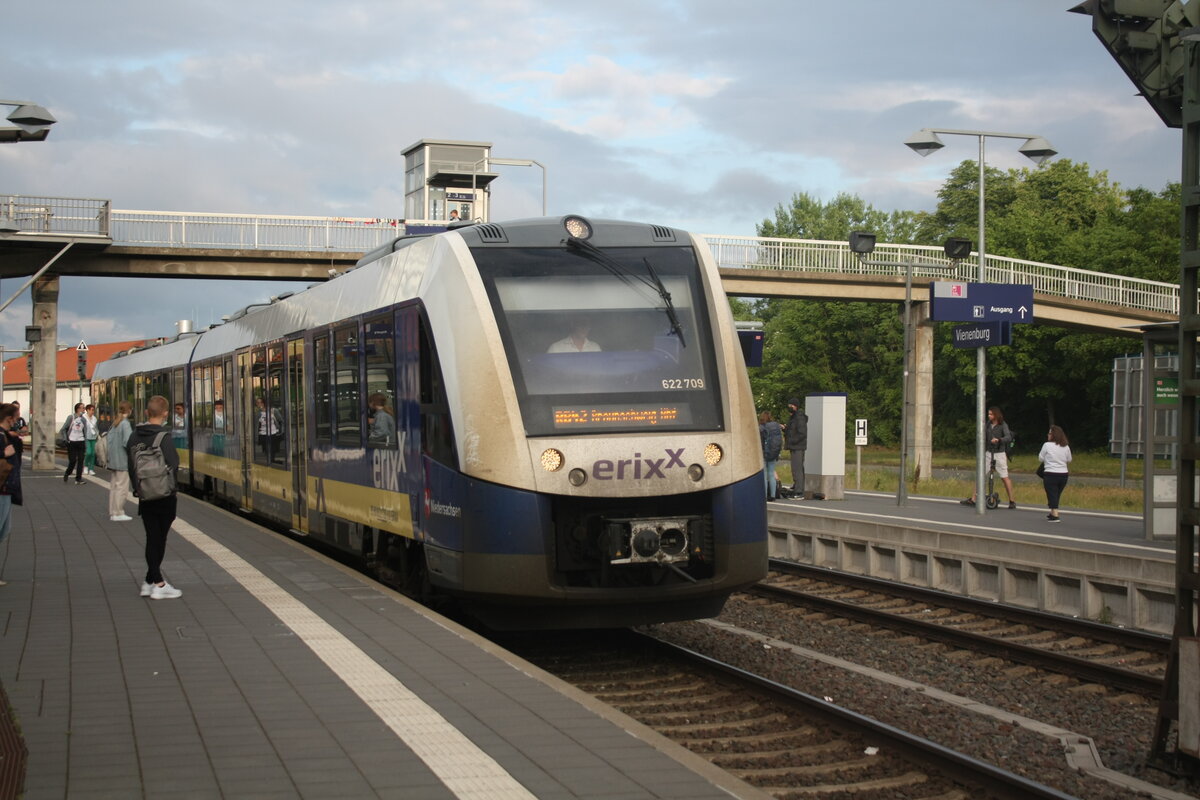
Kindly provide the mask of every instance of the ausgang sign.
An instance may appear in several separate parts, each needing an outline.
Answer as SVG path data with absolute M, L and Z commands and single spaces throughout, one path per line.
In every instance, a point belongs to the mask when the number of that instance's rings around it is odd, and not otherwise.
M 1033 286 L 1026 284 L 998 284 L 946 281 L 935 281 L 930 283 L 930 319 L 936 321 L 1029 323 L 1033 321 Z

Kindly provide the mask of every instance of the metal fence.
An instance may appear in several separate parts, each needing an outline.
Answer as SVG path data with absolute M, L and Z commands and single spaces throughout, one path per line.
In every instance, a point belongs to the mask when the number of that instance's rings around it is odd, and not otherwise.
M 113 241 L 126 245 L 253 249 L 260 250 L 327 250 L 337 252 L 366 252 L 404 234 L 406 227 L 404 220 L 379 218 L 340 218 L 261 215 L 205 214 L 127 210 L 114 210 L 112 214 Z
M 0 220 L 8 231 L 56 235 L 109 237 L 111 208 L 109 200 L 9 195 L 0 195 Z
M 0 216 L 7 229 L 27 233 L 110 236 L 117 244 L 159 247 L 185 247 L 354 252 L 367 252 L 415 229 L 444 226 L 445 222 L 376 218 L 211 214 L 110 209 L 110 201 L 7 195 L 0 195 Z M 1139 310 L 1179 314 L 1179 287 L 1172 284 L 991 255 L 986 258 L 985 282 L 1031 284 L 1036 292 Z M 703 235 L 720 267 L 851 274 L 904 275 L 904 267 L 864 264 L 855 257 L 846 242 L 758 237 Z M 870 261 L 914 262 L 914 277 L 972 281 L 978 278 L 978 261 L 962 261 L 953 268 L 940 247 L 915 245 L 878 244 Z M 939 268 L 923 268 L 922 264 L 946 265 Z
M 988 255 L 985 260 L 985 277 L 987 283 L 1030 284 L 1038 292 L 1071 299 L 1087 300 L 1125 308 L 1178 314 L 1180 289 L 1174 284 L 1102 273 L 1038 262 Z M 861 263 L 854 255 L 846 242 L 776 238 L 707 235 L 702 237 L 708 242 L 718 264 L 725 268 L 747 268 L 847 274 L 902 275 L 905 267 L 887 267 Z M 952 270 L 944 268 L 922 269 L 921 264 L 951 265 L 940 246 L 880 244 L 870 256 L 870 261 L 915 262 L 914 277 L 972 281 L 978 278 L 978 259 L 962 261 Z

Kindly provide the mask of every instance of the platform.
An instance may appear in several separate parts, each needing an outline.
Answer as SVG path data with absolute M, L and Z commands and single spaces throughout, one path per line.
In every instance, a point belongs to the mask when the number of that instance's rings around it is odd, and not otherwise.
M 104 470 L 81 487 L 48 473 L 24 474 L 25 506 L 16 509 L 12 532 L 0 555 L 0 681 L 16 713 L 28 752 L 24 798 L 423 798 L 692 798 L 765 797 L 751 787 L 468 631 L 295 541 L 190 497 L 182 497 L 163 566 L 164 576 L 184 593 L 180 599 L 151 600 L 138 595 L 145 568 L 141 522 L 110 522 Z
M 844 501 L 792 500 L 773 502 L 768 505 L 769 555 L 773 557 L 1068 615 L 1103 621 L 1158 633 L 1169 633 L 1174 625 L 1175 542 L 1145 539 L 1141 515 L 1089 511 L 1066 507 L 1060 509 L 1061 523 L 1047 520 L 1045 506 L 994 509 L 980 516 L 975 508 L 950 499 L 910 496 L 906 506 L 899 506 L 895 495 L 847 490 Z

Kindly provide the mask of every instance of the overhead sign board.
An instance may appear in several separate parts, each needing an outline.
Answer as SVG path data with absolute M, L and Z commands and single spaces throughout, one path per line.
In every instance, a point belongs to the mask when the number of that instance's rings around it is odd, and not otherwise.
M 946 281 L 935 281 L 930 283 L 930 319 L 937 321 L 966 322 L 996 322 L 1029 323 L 1033 321 L 1033 286 L 1026 284 L 998 284 Z
M 994 346 L 1011 344 L 1011 323 L 1005 322 L 990 322 L 973 325 L 956 326 L 952 331 L 952 343 L 954 347 L 962 349 Z

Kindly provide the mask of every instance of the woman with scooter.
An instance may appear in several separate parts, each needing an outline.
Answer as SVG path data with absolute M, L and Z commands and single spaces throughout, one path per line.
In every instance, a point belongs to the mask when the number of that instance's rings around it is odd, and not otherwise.
M 1008 498 L 1008 508 L 1013 510 L 1017 507 L 1013 497 L 1013 489 L 1008 469 L 1007 452 L 1013 437 L 1000 408 L 993 406 L 987 412 L 988 420 L 985 432 L 985 472 L 993 473 L 1001 478 Z M 960 501 L 963 505 L 974 506 L 977 501 L 977 494 L 973 493 L 971 497 Z M 993 508 L 998 504 L 998 492 L 995 501 L 988 505 Z

